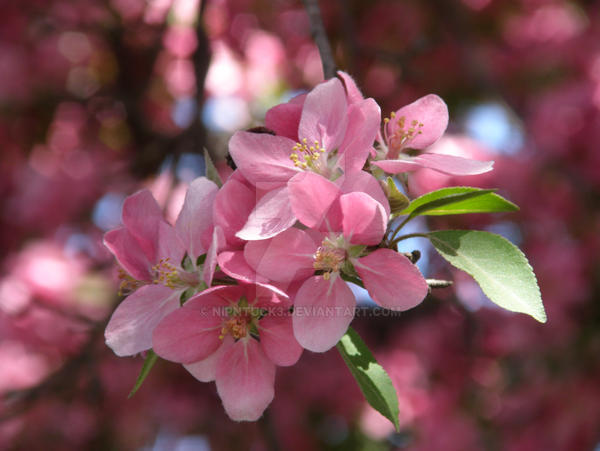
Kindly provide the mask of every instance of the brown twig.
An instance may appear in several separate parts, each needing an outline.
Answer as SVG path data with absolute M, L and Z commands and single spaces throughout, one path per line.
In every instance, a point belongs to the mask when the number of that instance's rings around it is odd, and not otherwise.
M 336 76 L 336 66 L 331 48 L 324 26 L 319 5 L 317 0 L 303 0 L 307 14 L 308 14 L 312 36 L 318 48 L 321 57 L 323 68 L 324 78 L 328 79 Z

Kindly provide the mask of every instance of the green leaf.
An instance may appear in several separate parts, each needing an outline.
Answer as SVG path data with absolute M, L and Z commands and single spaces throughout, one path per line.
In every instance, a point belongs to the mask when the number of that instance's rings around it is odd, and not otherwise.
M 182 260 L 181 265 L 182 268 L 189 272 L 193 272 L 195 269 L 192 261 L 187 252 Z
M 435 216 L 461 214 L 474 213 L 487 213 L 513 211 L 520 209 L 514 204 L 493 192 L 496 190 L 467 187 L 451 187 L 434 191 L 426 194 L 412 201 L 410 205 L 399 213 L 399 215 L 409 215 L 412 217 L 419 215 Z
M 213 162 L 207 149 L 204 147 L 204 156 L 206 172 L 206 177 L 210 180 L 214 182 L 219 188 L 222 187 L 223 183 L 219 174 Z
M 392 177 L 387 177 L 386 186 L 386 191 L 388 200 L 390 205 L 391 213 L 394 214 L 398 213 L 407 208 L 410 203 L 409 199 L 398 189 L 394 180 Z
M 439 254 L 455 267 L 468 273 L 474 278 L 491 301 L 508 310 L 527 314 L 541 322 L 546 322 L 546 315 L 535 275 L 525 256 L 517 247 L 501 236 L 487 232 L 481 231 L 446 230 L 427 233 L 428 237 Z
M 193 287 L 188 287 L 180 296 L 180 306 L 182 306 L 195 294 L 196 294 L 197 289 Z M 201 291 L 205 288 L 203 288 L 199 291 Z
M 393 423 L 397 431 L 399 431 L 399 411 L 397 395 L 391 380 L 381 365 L 378 364 L 374 357 L 358 334 L 350 327 L 345 335 L 341 338 L 337 345 L 338 350 L 353 375 L 366 399 L 370 405 Z
M 151 348 L 147 353 L 145 360 L 139 375 L 133 388 L 129 394 L 127 398 L 131 398 L 138 390 L 141 386 L 151 370 L 158 358 L 158 357 Z

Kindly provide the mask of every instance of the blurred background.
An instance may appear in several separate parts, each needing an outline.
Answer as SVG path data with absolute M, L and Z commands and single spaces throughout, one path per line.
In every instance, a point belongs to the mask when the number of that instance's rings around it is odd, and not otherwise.
M 150 188 L 170 219 L 176 217 L 188 182 L 204 173 L 203 148 L 217 160 L 225 159 L 228 138 L 234 131 L 260 124 L 268 108 L 322 81 L 321 63 L 301 1 L 288 0 L 31 0 L 3 3 L 0 30 L 0 450 L 388 450 L 600 450 L 600 210 L 600 3 L 591 1 L 537 0 L 328 1 L 320 5 L 338 66 L 354 76 L 364 93 L 380 102 L 384 116 L 427 93 L 438 93 L 449 105 L 451 121 L 447 135 L 435 145 L 438 152 L 496 161 L 494 172 L 461 180 L 423 169 L 409 179 L 412 196 L 448 185 L 492 187 L 521 207 L 520 213 L 455 217 L 416 224 L 421 228 L 480 228 L 502 234 L 525 251 L 538 277 L 548 317 L 547 325 L 494 307 L 468 276 L 452 270 L 420 242 L 403 241 L 404 250 L 422 249 L 421 268 L 426 276 L 455 280 L 454 288 L 435 291 L 422 305 L 399 316 L 357 317 L 353 323 L 392 378 L 399 395 L 401 433 L 368 406 L 335 349 L 321 355 L 305 352 L 297 366 L 277 369 L 275 400 L 259 423 L 234 423 L 225 416 L 213 384 L 199 383 L 181 367 L 161 360 L 133 399 L 127 399 L 142 364 L 142 358 L 118 358 L 103 343 L 103 327 L 118 301 L 115 264 L 101 243 L 102 233 L 119 224 L 122 199 L 143 186 Z

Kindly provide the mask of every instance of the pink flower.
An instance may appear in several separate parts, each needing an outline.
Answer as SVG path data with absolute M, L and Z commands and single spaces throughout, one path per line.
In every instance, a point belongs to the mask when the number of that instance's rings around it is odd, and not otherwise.
M 417 268 L 404 256 L 390 249 L 372 247 L 379 245 L 385 234 L 390 211 L 367 193 L 359 191 L 344 192 L 339 186 L 317 175 L 308 173 L 303 176 L 311 183 L 300 183 L 300 188 L 311 187 L 320 194 L 297 208 L 298 218 L 310 230 L 290 229 L 271 239 L 248 242 L 243 253 L 246 264 L 260 277 L 275 283 L 288 284 L 301 280 L 301 285 L 294 297 L 293 325 L 295 337 L 304 348 L 317 352 L 323 352 L 334 346 L 345 332 L 354 315 L 355 297 L 341 276 L 360 278 L 375 302 L 383 307 L 395 310 L 406 310 L 415 306 L 423 300 L 427 293 L 427 284 Z M 244 264 L 237 257 L 239 268 Z
M 327 180 L 335 180 L 341 176 L 361 171 L 369 154 L 380 123 L 380 109 L 373 99 L 364 99 L 356 103 L 349 102 L 342 82 L 336 77 L 318 85 L 304 98 L 297 98 L 286 104 L 277 106 L 267 114 L 267 124 L 272 126 L 284 136 L 239 132 L 230 139 L 229 150 L 239 170 L 249 182 L 261 190 L 274 192 L 257 205 L 253 214 L 257 218 L 289 216 L 289 183 L 296 183 L 305 172 L 315 173 Z M 271 238 L 294 224 L 291 220 L 281 222 L 277 228 L 273 227 L 266 232 L 248 224 L 238 235 L 246 240 Z
M 158 355 L 168 360 L 184 364 L 185 368 L 200 381 L 208 382 L 215 380 L 218 393 L 229 416 L 235 421 L 256 421 L 273 399 L 275 366 L 290 366 L 297 362 L 303 350 L 293 336 L 291 316 L 289 312 L 290 302 L 268 289 L 254 285 L 214 287 L 195 296 L 185 303 L 183 307 L 164 318 L 153 332 L 153 348 Z
M 230 177 L 217 194 L 214 207 L 214 216 L 215 226 L 221 230 L 225 241 L 218 250 L 241 248 L 246 240 L 257 235 L 267 237 L 272 236 L 292 226 L 296 221 L 289 202 L 287 191 L 277 190 L 261 190 L 246 180 L 238 169 Z
M 165 222 L 160 208 L 148 190 L 142 190 L 126 199 L 123 206 L 122 220 L 124 225 L 105 234 L 104 243 L 114 255 L 124 270 L 121 274 L 121 292 L 131 292 L 129 296 L 121 302 L 111 317 L 105 332 L 106 343 L 119 356 L 132 355 L 151 348 L 151 338 L 153 329 L 164 316 L 178 307 L 181 295 L 189 289 L 196 291 L 210 284 L 216 263 L 215 244 L 211 242 L 212 222 L 212 206 L 217 189 L 216 185 L 205 178 L 198 178 L 190 185 L 181 211 L 174 227 Z M 199 258 L 206 254 L 206 260 L 203 265 Z
M 473 175 L 487 172 L 492 169 L 493 161 L 478 161 L 460 157 L 427 152 L 414 156 L 408 155 L 405 151 L 409 149 L 423 150 L 437 141 L 444 133 L 448 124 L 448 110 L 444 101 L 436 95 L 429 94 L 399 109 L 384 120 L 383 135 L 378 138 L 381 148 L 372 164 L 391 174 L 414 171 L 422 168 L 426 168 L 452 175 Z

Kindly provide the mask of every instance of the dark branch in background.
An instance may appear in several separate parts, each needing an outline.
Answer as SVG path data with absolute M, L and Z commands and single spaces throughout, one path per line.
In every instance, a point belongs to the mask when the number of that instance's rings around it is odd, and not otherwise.
M 176 159 L 183 153 L 195 153 L 202 154 L 206 139 L 206 133 L 199 114 L 204 100 L 204 84 L 210 60 L 210 46 L 202 23 L 202 8 L 198 14 L 198 22 L 196 26 L 197 48 L 192 57 L 195 72 L 197 88 L 198 114 L 188 127 L 175 136 L 166 136 L 153 130 L 140 106 L 154 76 L 154 65 L 162 45 L 160 37 L 166 29 L 164 25 L 154 31 L 156 38 L 152 47 L 142 52 L 137 48 L 131 51 L 127 43 L 127 33 L 132 33 L 120 23 L 118 14 L 107 3 L 106 7 L 114 14 L 114 21 L 118 25 L 108 32 L 110 46 L 116 58 L 119 71 L 113 93 L 115 99 L 122 102 L 127 112 L 127 121 L 131 131 L 135 148 L 131 165 L 132 172 L 141 178 L 156 173 L 167 157 L 172 156 Z
M 5 393 L 1 400 L 6 408 L 0 416 L 0 424 L 28 411 L 40 400 L 55 397 L 69 399 L 73 398 L 84 389 L 75 383 L 85 374 L 96 377 L 95 372 L 89 370 L 97 357 L 97 349 L 103 335 L 108 319 L 97 323 L 91 332 L 87 341 L 81 348 L 78 353 L 66 361 L 60 368 L 36 385 L 27 389 L 13 391 Z M 88 383 L 94 383 L 91 379 Z
M 326 34 L 319 7 L 318 0 L 303 0 L 307 14 L 308 14 L 312 36 L 318 48 L 321 58 L 323 67 L 324 77 L 326 79 L 332 78 L 336 76 L 336 67 L 329 41 Z
M 357 75 L 357 59 L 359 48 L 354 27 L 353 10 L 353 2 L 349 0 L 338 0 L 341 13 L 342 27 L 342 31 L 345 45 L 344 54 L 344 69 L 351 74 Z

